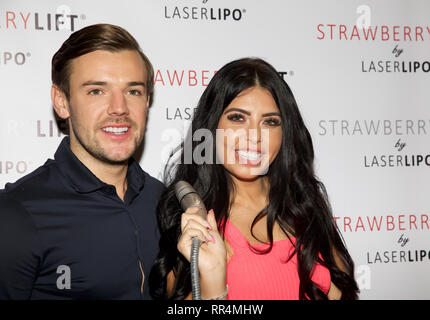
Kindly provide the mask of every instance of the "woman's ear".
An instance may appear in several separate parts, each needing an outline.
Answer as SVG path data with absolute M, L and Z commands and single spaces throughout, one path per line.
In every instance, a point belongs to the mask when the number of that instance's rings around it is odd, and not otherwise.
M 66 119 L 70 117 L 70 112 L 68 100 L 64 92 L 58 86 L 54 85 L 52 85 L 51 90 L 51 98 L 54 109 L 58 116 L 63 119 Z

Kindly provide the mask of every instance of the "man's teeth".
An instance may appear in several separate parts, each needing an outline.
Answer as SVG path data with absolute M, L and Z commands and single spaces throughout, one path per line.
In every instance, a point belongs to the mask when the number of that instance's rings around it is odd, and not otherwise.
M 239 154 L 239 156 L 252 160 L 257 160 L 261 159 L 261 153 L 259 152 L 245 151 L 237 150 L 239 151 L 235 151 Z
M 128 131 L 129 128 L 127 127 L 103 127 L 102 130 L 109 133 L 113 133 L 119 135 L 119 134 L 123 134 Z

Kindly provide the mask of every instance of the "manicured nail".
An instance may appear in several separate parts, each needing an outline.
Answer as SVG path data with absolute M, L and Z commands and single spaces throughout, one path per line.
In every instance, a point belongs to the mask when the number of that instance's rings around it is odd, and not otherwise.
M 207 243 L 209 242 L 213 242 L 212 241 L 210 234 L 205 234 L 205 238 Z
M 209 234 L 212 242 L 215 244 L 215 239 L 212 234 Z

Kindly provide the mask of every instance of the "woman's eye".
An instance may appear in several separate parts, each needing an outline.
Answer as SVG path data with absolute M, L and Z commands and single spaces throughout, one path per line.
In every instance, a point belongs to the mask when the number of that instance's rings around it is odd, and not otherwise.
M 102 90 L 98 89 L 94 89 L 88 92 L 90 93 L 88 94 L 93 95 L 98 95 L 102 94 Z
M 278 126 L 282 123 L 281 122 L 279 119 L 275 118 L 272 118 L 268 119 L 264 122 L 267 124 L 271 126 Z
M 233 121 L 240 121 L 244 120 L 243 116 L 241 114 L 235 113 L 237 114 L 232 114 L 227 116 L 227 119 Z

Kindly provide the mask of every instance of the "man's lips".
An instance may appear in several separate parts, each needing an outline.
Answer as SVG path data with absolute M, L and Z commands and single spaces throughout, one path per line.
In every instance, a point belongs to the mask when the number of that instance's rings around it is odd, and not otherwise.
M 101 127 L 101 131 L 108 136 L 114 138 L 124 138 L 128 136 L 131 131 L 131 125 L 127 124 L 108 124 L 110 125 L 105 125 Z

